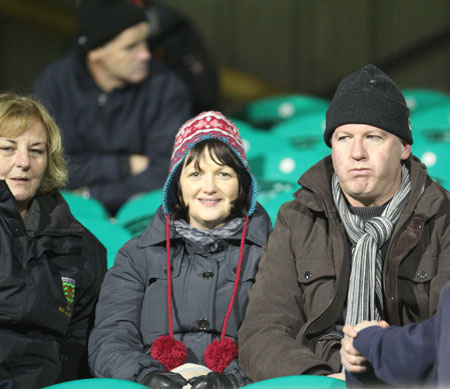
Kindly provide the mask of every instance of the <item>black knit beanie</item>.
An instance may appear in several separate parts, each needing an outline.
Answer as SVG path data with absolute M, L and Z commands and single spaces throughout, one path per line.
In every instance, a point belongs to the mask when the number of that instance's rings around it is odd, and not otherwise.
M 84 55 L 88 52 L 107 43 L 129 27 L 148 20 L 146 14 L 145 8 L 137 1 L 129 0 L 82 0 L 78 7 L 77 38 L 77 44 L 80 54 Z
M 324 138 L 326 144 L 331 148 L 331 138 L 334 131 L 339 126 L 352 123 L 357 124 L 365 124 L 380 128 L 397 136 L 409 144 L 413 143 L 410 121 L 410 113 L 400 89 L 387 75 L 375 66 L 370 64 L 344 77 L 337 89 L 326 114 L 326 127 Z

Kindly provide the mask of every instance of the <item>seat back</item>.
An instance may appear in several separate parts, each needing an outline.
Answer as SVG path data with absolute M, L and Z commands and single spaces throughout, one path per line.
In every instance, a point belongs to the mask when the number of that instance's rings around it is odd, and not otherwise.
M 425 137 L 427 141 L 438 143 L 450 143 L 450 102 L 438 106 L 426 109 L 411 115 L 411 123 L 414 142 L 416 144 L 416 137 L 419 136 Z
M 443 92 L 437 91 L 432 89 L 420 88 L 409 88 L 401 90 L 404 96 L 408 107 L 412 113 L 418 112 L 422 110 L 437 106 L 443 103 L 450 103 L 450 94 Z
M 118 224 L 127 230 L 132 236 L 136 236 L 140 234 L 144 231 L 158 209 L 162 202 L 162 188 L 131 198 L 117 212 L 116 217 Z
M 275 124 L 282 121 L 293 117 L 299 115 L 328 107 L 330 101 L 311 95 L 306 95 L 295 94 L 291 95 L 274 96 L 256 100 L 246 104 L 241 110 L 237 112 L 236 116 L 239 117 L 255 126 L 269 128 Z
M 49 386 L 42 389 L 139 389 L 146 388 L 148 387 L 134 382 L 123 380 L 108 378 L 90 378 L 88 379 L 84 379 L 65 382 Z
M 65 200 L 68 204 L 71 211 L 73 215 L 77 218 L 80 216 L 94 217 L 103 218 L 109 218 L 110 216 L 103 204 L 94 198 L 90 197 L 87 198 L 83 196 L 67 190 L 61 190 L 61 194 Z
M 97 238 L 105 247 L 107 251 L 107 267 L 109 268 L 113 266 L 116 255 L 118 251 L 126 242 L 132 238 L 132 235 L 124 228 L 116 222 L 105 219 L 81 216 L 78 220 L 93 234 L 97 237 Z
M 274 136 L 285 139 L 291 146 L 297 149 L 318 149 L 327 148 L 323 138 L 326 122 L 326 109 L 320 109 L 313 112 L 303 114 L 284 121 L 276 125 L 271 129 Z
M 296 376 L 281 377 L 260 381 L 246 386 L 243 388 L 250 389 L 290 389 L 309 388 L 318 389 L 345 389 L 346 385 L 345 381 L 338 379 L 324 376 L 308 375 L 300 375 Z
M 294 191 L 298 189 L 298 185 L 292 183 L 280 181 L 272 181 L 264 179 L 261 179 L 259 183 L 259 187 L 257 199 L 258 201 L 264 208 L 269 215 L 273 225 L 276 220 L 278 212 L 282 204 L 283 204 L 294 199 L 293 195 Z

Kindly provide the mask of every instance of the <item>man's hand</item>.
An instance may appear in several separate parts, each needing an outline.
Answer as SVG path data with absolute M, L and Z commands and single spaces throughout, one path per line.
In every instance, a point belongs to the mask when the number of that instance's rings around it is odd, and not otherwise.
M 354 328 L 355 328 L 356 332 L 359 332 L 364 329 L 371 326 L 377 326 L 377 325 L 383 328 L 385 328 L 389 327 L 389 324 L 385 321 L 383 320 L 379 322 L 375 320 L 371 320 L 373 321 L 364 321 L 357 324 L 356 325 Z
M 144 155 L 134 154 L 129 157 L 129 159 L 130 171 L 132 175 L 136 175 L 141 173 L 147 169 L 149 165 L 150 161 L 148 157 Z
M 341 362 L 346 370 L 351 373 L 363 373 L 367 371 L 369 363 L 359 352 L 353 345 L 353 339 L 357 337 L 359 331 L 368 327 L 377 325 L 385 328 L 390 325 L 384 321 L 363 321 L 355 326 L 347 325 L 343 326 L 344 337 L 341 341 L 341 347 L 340 352 L 341 358 Z

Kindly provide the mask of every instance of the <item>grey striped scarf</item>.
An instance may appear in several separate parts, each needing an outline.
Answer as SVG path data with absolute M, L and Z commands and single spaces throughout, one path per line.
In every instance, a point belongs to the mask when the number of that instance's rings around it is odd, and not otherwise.
M 383 299 L 382 288 L 382 261 L 380 249 L 390 238 L 394 227 L 407 202 L 411 187 L 408 169 L 403 164 L 401 184 L 399 188 L 392 199 L 388 204 L 380 217 L 374 217 L 364 221 L 358 216 L 350 212 L 339 184 L 336 174 L 333 175 L 332 184 L 333 199 L 352 244 L 352 265 L 347 299 L 346 324 L 354 325 L 364 320 L 381 320 Z M 381 312 L 377 308 L 375 295 L 377 296 Z

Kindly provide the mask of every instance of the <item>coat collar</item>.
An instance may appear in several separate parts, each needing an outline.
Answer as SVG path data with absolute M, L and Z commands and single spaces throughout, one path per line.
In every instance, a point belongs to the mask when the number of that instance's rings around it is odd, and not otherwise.
M 38 201 L 40 210 L 40 217 L 38 230 L 37 234 L 55 235 L 80 234 L 84 231 L 82 226 L 77 222 L 71 213 L 67 204 L 61 195 L 58 191 L 54 191 L 48 193 L 36 195 L 35 199 Z M 16 219 L 21 219 L 18 211 L 14 197 L 4 180 L 0 180 L 0 205 L 2 213 L 8 217 Z
M 337 212 L 332 198 L 331 185 L 331 179 L 334 171 L 332 163 L 331 154 L 314 165 L 303 174 L 298 181 L 302 187 L 294 193 L 295 198 L 307 207 L 317 212 L 321 212 L 325 211 L 330 217 L 338 217 Z M 423 215 L 426 220 L 436 215 L 446 195 L 445 189 L 435 182 L 428 176 L 426 168 L 417 157 L 411 155 L 405 162 L 410 171 L 411 185 L 411 192 L 409 196 L 409 200 L 402 215 L 410 215 L 415 210 Z
M 38 202 L 41 210 L 41 215 L 39 225 L 39 230 L 38 234 L 54 235 L 81 234 L 85 231 L 80 224 L 74 217 L 71 212 L 67 203 L 59 192 L 60 191 L 54 191 L 52 192 L 36 196 Z
M 267 237 L 271 229 L 271 224 L 269 216 L 263 208 L 257 203 L 254 213 L 250 216 L 247 229 L 246 240 L 250 241 L 262 247 L 266 243 Z M 166 242 L 165 225 L 165 217 L 161 206 L 144 232 L 138 239 L 138 245 L 141 247 L 156 245 Z M 181 239 L 180 235 L 171 227 L 170 235 L 170 239 Z M 227 239 L 232 240 L 240 240 L 241 236 L 241 231 Z

